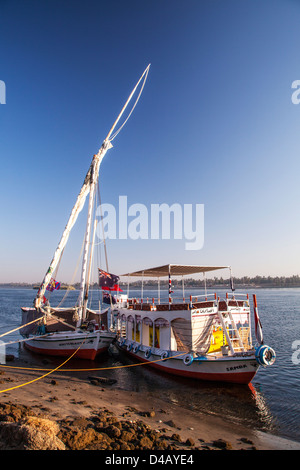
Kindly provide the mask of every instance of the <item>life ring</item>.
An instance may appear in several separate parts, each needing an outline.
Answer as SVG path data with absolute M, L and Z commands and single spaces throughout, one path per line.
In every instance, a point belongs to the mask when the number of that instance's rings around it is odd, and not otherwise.
M 274 364 L 276 358 L 276 354 L 274 350 L 270 347 L 266 345 L 262 345 L 256 350 L 255 355 L 257 360 L 260 365 L 267 366 Z
M 276 354 L 274 350 L 270 347 L 266 345 L 261 345 L 256 349 L 255 354 L 256 359 L 258 363 L 259 364 L 263 366 L 269 366 L 273 364 L 274 364 L 276 358 Z
M 130 352 L 133 346 L 133 343 L 129 343 L 127 346 L 127 350 Z
M 145 356 L 147 360 L 151 355 L 152 353 L 151 348 L 149 348 L 145 351 Z
M 191 365 L 193 361 L 193 356 L 190 354 L 186 354 L 183 359 L 184 364 L 187 366 Z
M 123 339 L 120 344 L 121 348 L 122 347 L 125 345 L 126 341 L 126 339 Z
M 168 351 L 164 351 L 161 355 L 161 357 L 162 361 L 168 360 L 166 359 L 169 357 L 169 353 Z
M 140 345 L 135 345 L 133 348 L 133 352 L 136 353 L 139 351 L 140 347 Z

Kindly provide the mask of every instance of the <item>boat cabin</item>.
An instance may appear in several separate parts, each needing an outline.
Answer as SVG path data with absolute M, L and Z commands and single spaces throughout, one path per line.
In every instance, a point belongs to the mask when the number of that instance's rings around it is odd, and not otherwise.
M 128 273 L 128 286 L 127 295 L 117 295 L 113 311 L 117 327 L 119 338 L 125 342 L 128 350 L 135 352 L 139 349 L 151 348 L 152 353 L 159 355 L 161 351 L 176 352 L 191 352 L 199 356 L 210 354 L 234 355 L 252 350 L 252 342 L 250 332 L 250 305 L 248 295 L 235 295 L 232 281 L 232 292 L 222 296 L 207 292 L 205 273 L 216 270 L 227 268 L 223 266 L 164 265 L 159 267 Z M 203 272 L 204 280 L 204 293 L 185 297 L 184 276 Z M 145 277 L 158 277 L 158 296 L 151 298 L 143 296 L 144 288 L 143 281 Z M 129 280 L 130 276 L 141 277 L 142 281 L 140 298 L 130 297 L 129 290 Z M 172 287 L 172 280 L 174 276 L 182 276 L 182 295 L 175 297 Z M 160 282 L 161 277 L 167 277 L 169 281 L 168 296 L 161 295 Z

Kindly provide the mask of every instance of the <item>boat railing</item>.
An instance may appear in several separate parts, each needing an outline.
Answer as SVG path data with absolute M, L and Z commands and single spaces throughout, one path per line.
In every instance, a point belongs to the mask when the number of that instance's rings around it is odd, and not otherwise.
M 215 293 L 211 293 L 209 294 L 205 294 L 190 296 L 190 302 L 198 302 L 198 298 L 200 303 L 200 301 L 209 301 L 216 300 L 217 298 L 217 294 Z
M 211 307 L 216 305 L 217 298 L 217 294 L 205 294 L 203 295 L 199 295 L 189 296 L 188 299 L 184 297 L 180 296 L 165 298 L 160 297 L 144 298 L 129 298 L 127 301 L 127 307 L 134 310 L 146 310 L 150 311 L 155 310 L 159 311 L 170 310 L 187 310 L 200 307 L 204 308 Z
M 229 299 L 241 299 L 246 297 L 247 300 L 249 300 L 249 294 L 237 293 L 226 293 L 226 298 Z
M 183 296 L 161 297 L 153 297 L 139 298 L 135 297 L 127 299 L 127 307 L 136 310 L 144 310 L 149 311 L 156 310 L 160 311 L 167 310 L 186 310 L 198 308 L 203 308 L 215 306 L 218 306 L 219 311 L 225 311 L 237 307 L 242 307 L 246 308 L 250 306 L 248 294 L 242 294 L 226 293 L 224 297 L 220 297 L 215 293 L 205 293 L 207 294 L 191 295 L 187 298 Z
M 154 298 L 150 299 L 144 299 L 134 298 L 132 299 L 128 299 L 127 308 L 135 310 L 155 311 L 178 310 L 189 310 L 189 302 L 182 302 L 170 303 L 167 301 L 162 303 L 160 298 L 157 302 Z
M 250 305 L 249 298 L 249 294 L 244 294 L 240 293 L 236 294 L 232 293 L 226 293 L 226 302 L 229 308 L 230 307 L 249 307 Z

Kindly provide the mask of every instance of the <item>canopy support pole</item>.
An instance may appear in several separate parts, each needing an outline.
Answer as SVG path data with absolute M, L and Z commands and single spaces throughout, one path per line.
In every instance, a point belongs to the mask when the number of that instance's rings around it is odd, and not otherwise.
M 172 300 L 171 295 L 172 291 L 171 286 L 171 269 L 170 264 L 168 268 L 169 274 L 169 310 L 171 310 L 171 306 Z
M 158 304 L 160 304 L 160 277 L 158 277 Z
M 206 279 L 206 275 L 204 271 L 203 275 L 204 279 L 205 296 L 205 300 L 207 300 L 207 292 Z
M 142 280 L 141 295 L 141 308 L 142 310 L 143 302 L 143 296 L 144 288 L 143 290 L 144 275 L 144 271 L 142 274 Z
M 234 292 L 235 290 L 233 280 L 232 272 L 232 268 L 230 267 L 229 266 L 230 276 L 230 284 L 233 295 L 233 299 L 234 297 Z

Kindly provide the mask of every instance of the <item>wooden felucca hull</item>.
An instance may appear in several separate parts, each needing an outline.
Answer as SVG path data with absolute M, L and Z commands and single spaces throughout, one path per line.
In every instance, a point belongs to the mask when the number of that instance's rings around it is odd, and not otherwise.
M 91 333 L 81 332 L 65 332 L 51 333 L 49 336 L 40 338 L 36 337 L 25 341 L 25 347 L 32 352 L 49 356 L 68 357 L 76 352 L 75 357 L 83 359 L 94 360 L 96 356 L 107 351 L 115 336 L 112 333 L 99 330 Z

